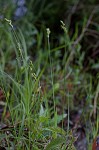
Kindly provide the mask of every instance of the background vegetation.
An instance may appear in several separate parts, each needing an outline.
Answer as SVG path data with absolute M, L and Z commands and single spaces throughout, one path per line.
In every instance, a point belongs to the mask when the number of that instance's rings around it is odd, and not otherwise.
M 99 79 L 98 77 L 99 63 L 99 3 L 95 0 L 72 0 L 68 1 L 60 0 L 61 1 L 53 0 L 41 0 L 33 0 L 29 1 L 19 0 L 8 1 L 4 0 L 0 2 L 0 57 L 0 118 L 0 145 L 2 149 L 15 149 L 19 150 L 24 149 L 42 150 L 44 149 L 48 150 L 55 149 L 55 150 L 66 149 L 90 150 L 92 147 L 93 138 L 99 134 L 99 102 L 98 98 L 99 90 Z

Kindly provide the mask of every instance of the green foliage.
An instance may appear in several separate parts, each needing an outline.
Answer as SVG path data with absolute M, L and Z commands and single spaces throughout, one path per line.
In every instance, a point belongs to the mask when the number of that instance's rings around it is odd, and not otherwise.
M 98 115 L 99 108 L 98 95 L 99 91 L 98 82 L 98 78 L 94 78 L 94 72 L 96 76 L 99 68 L 99 60 L 96 54 L 98 53 L 98 38 L 97 33 L 99 30 L 98 17 L 99 19 L 97 7 L 92 7 L 98 3 L 94 0 L 82 1 L 76 0 L 68 1 L 63 1 L 51 0 L 50 2 L 46 0 L 41 1 L 39 0 L 31 0 L 30 3 L 26 2 L 26 4 L 28 11 L 25 16 L 17 20 L 13 20 L 13 15 L 16 8 L 14 4 L 10 0 L 6 5 L 6 1 L 2 1 L 2 10 L 1 10 L 3 17 L 0 21 L 0 35 L 1 39 L 0 48 L 0 86 L 4 91 L 6 97 L 6 101 L 2 121 L 7 124 L 7 129 L 0 128 L 0 141 L 4 141 L 0 145 L 10 149 L 47 149 L 45 150 L 54 149 L 74 149 L 74 143 L 75 139 L 69 131 L 72 123 L 71 116 L 72 116 L 71 111 L 81 111 L 81 123 L 86 127 L 86 133 L 89 144 L 91 143 L 90 139 L 98 134 L 99 120 L 97 117 L 94 123 L 91 119 L 94 111 Z M 6 109 L 8 109 L 10 116 L 7 120 L 6 118 Z M 91 13 L 94 8 L 94 15 Z M 93 18 L 90 18 L 91 14 Z M 88 9 L 90 4 L 90 9 Z

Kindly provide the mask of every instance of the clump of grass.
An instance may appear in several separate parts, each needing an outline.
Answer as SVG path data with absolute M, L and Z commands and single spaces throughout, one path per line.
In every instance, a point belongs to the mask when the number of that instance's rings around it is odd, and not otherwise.
M 52 13 L 59 14 L 60 4 L 57 10 L 56 4 L 58 4 L 56 0 L 52 5 L 48 2 L 46 0 L 42 2 L 42 5 L 39 5 L 40 1 L 33 2 L 32 0 L 28 7 L 29 8 L 34 10 L 31 15 L 30 9 L 28 14 L 21 20 L 16 21 L 15 24 L 19 24 L 22 31 L 14 29 L 10 20 L 5 20 L 10 24 L 10 29 L 4 29 L 0 28 L 1 34 L 4 39 L 1 43 L 1 47 L 0 51 L 1 55 L 0 60 L 0 83 L 5 92 L 7 102 L 5 106 L 5 110 L 3 116 L 5 119 L 6 109 L 8 106 L 10 117 L 6 119 L 7 129 L 1 129 L 0 132 L 2 132 L 1 139 L 3 141 L 2 146 L 12 148 L 22 149 L 22 148 L 26 147 L 26 149 L 52 149 L 56 149 L 58 145 L 59 149 L 71 149 L 71 143 L 73 144 L 74 140 L 69 130 L 71 128 L 71 124 L 73 124 L 71 120 L 71 111 L 81 111 L 81 117 L 83 118 L 83 122 L 84 123 L 80 122 L 81 127 L 84 124 L 89 144 L 92 142 L 92 137 L 96 136 L 98 131 L 99 121 L 97 118 L 93 121 L 90 116 L 94 109 L 95 115 L 98 110 L 98 99 L 97 101 L 98 89 L 97 80 L 89 72 L 85 73 L 89 68 L 97 70 L 98 66 L 99 68 L 98 61 L 94 64 L 94 60 L 86 59 L 86 55 L 93 46 L 97 50 L 98 41 L 95 47 L 91 44 L 87 43 L 90 38 L 86 36 L 87 34 L 92 32 L 88 28 L 88 26 L 94 28 L 98 31 L 98 24 L 91 21 L 93 14 L 92 12 L 87 22 L 87 17 L 83 11 L 79 13 L 79 10 L 81 10 L 80 3 L 82 7 L 83 2 L 74 1 L 66 3 L 69 3 L 66 10 L 70 8 L 68 18 L 66 16 L 66 21 L 68 25 L 66 29 L 65 23 L 61 22 L 61 26 L 64 31 L 64 35 L 54 37 L 50 37 L 49 30 L 44 36 L 44 32 L 46 29 L 40 18 L 42 18 L 42 14 L 48 14 L 48 16 L 52 16 Z M 51 26 L 54 31 L 53 24 L 57 25 L 57 23 L 51 23 L 55 21 L 54 17 L 48 17 L 53 19 L 47 22 L 43 19 L 43 23 L 49 25 L 50 21 Z M 49 39 L 53 40 L 53 38 L 57 39 L 61 46 L 57 46 L 57 41 L 51 43 Z M 87 67 L 83 65 L 88 61 L 90 61 L 90 65 Z M 35 26 L 35 24 L 38 28 L 42 26 L 40 33 Z M 61 121 L 62 121 L 61 130 L 58 126 Z M 10 18 L 10 11 L 7 16 Z M 29 52 L 34 56 L 29 56 Z M 20 23 L 21 22 L 23 23 L 21 28 Z M 30 52 L 28 48 L 32 47 Z M 40 10 L 35 9 L 40 7 Z M 67 124 L 65 123 L 64 118 L 67 122 Z M 11 45 L 10 39 L 13 43 Z M 55 48 L 51 49 L 53 45 Z M 69 142 L 67 139 L 70 137 Z M 42 87 L 42 81 L 44 85 Z M 63 4 L 61 1 L 59 3 Z M 31 7 L 33 3 L 33 8 Z M 79 21 L 79 16 L 81 18 Z M 93 38 L 94 35 L 92 31 Z M 58 113 L 58 108 L 59 107 L 59 112 Z M 52 9 L 55 8 L 55 11 Z M 97 85 L 97 88 L 94 86 Z M 78 18 L 77 20 L 74 18 Z M 85 34 L 85 30 L 87 33 Z M 24 38 L 23 33 L 25 36 Z
M 48 150 L 53 149 L 65 149 L 69 149 L 73 148 L 73 143 L 75 139 L 73 137 L 71 133 L 69 133 L 69 128 L 68 131 L 68 136 L 67 134 L 64 130 L 64 129 L 58 127 L 58 123 L 64 118 L 66 117 L 66 114 L 60 115 L 57 114 L 57 109 L 55 109 L 54 87 L 52 62 L 50 52 L 49 31 L 47 28 L 48 46 L 48 50 L 50 62 L 51 80 L 52 91 L 54 107 L 53 111 L 54 115 L 52 118 L 51 113 L 49 106 L 48 98 L 44 96 L 41 89 L 40 79 L 42 75 L 43 71 L 41 69 L 41 71 L 37 76 L 35 69 L 35 67 L 32 61 L 28 58 L 27 51 L 25 43 L 26 42 L 22 41 L 20 42 L 20 39 L 15 31 L 11 22 L 11 21 L 6 19 L 6 20 L 9 24 L 12 30 L 13 36 L 15 42 L 13 44 L 15 45 L 16 51 L 15 49 L 16 56 L 14 73 L 13 75 L 6 73 L 2 68 L 1 66 L 0 75 L 0 83 L 5 92 L 6 100 L 6 106 L 8 107 L 9 117 L 9 118 L 5 120 L 6 124 L 7 124 L 6 129 L 2 127 L 0 131 L 2 136 L 0 137 L 2 142 L 0 145 L 9 149 L 13 148 L 16 149 L 44 149 Z M 21 43 L 22 42 L 25 44 L 21 46 Z M 1 119 L 5 119 L 5 114 L 4 116 L 3 114 L 4 118 Z M 22 37 L 21 33 L 19 37 Z M 46 98 L 46 103 L 45 101 Z M 70 138 L 71 140 L 68 139 Z

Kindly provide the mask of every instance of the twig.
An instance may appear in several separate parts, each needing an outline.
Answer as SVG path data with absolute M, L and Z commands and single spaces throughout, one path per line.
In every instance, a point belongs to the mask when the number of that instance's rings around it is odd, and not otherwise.
M 86 28 L 83 28 L 82 32 L 79 37 L 78 37 L 74 43 L 75 46 L 80 42 L 84 35 L 87 29 L 90 24 L 92 19 L 95 12 L 95 9 L 94 9 L 91 14 L 85 27 Z

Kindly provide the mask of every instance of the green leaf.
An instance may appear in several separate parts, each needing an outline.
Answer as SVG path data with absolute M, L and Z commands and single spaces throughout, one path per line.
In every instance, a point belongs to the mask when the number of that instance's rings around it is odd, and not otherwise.
M 66 139 L 62 137 L 57 137 L 59 138 L 54 139 L 47 145 L 46 150 L 50 150 L 53 149 L 58 146 L 66 142 Z
M 67 114 L 63 114 L 61 115 L 57 115 L 57 123 L 59 124 L 63 119 L 67 117 Z M 51 121 L 51 122 L 55 122 L 55 116 Z

